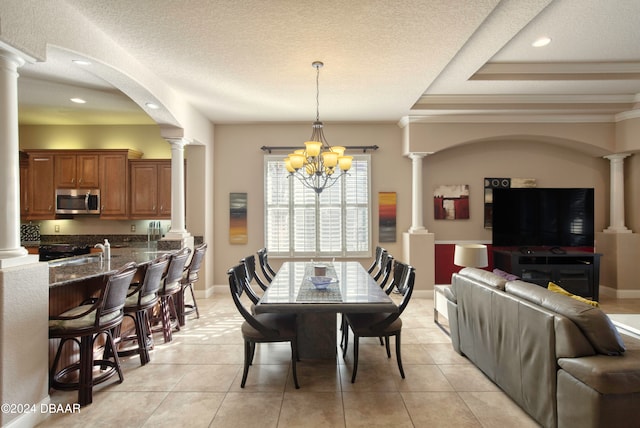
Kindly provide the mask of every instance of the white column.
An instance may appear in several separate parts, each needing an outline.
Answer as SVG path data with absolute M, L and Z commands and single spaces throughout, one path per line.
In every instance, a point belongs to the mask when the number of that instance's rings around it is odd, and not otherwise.
M 409 153 L 409 158 L 412 159 L 412 223 L 408 233 L 426 233 L 427 231 L 424 226 L 423 211 L 422 161 L 427 154 L 428 153 Z
M 625 225 L 624 216 L 624 159 L 630 154 L 615 154 L 603 157 L 610 160 L 610 226 L 603 232 L 614 233 L 632 233 Z
M 171 228 L 165 237 L 167 239 L 180 239 L 190 236 L 185 227 L 185 191 L 184 168 L 184 148 L 187 143 L 184 139 L 167 140 L 170 143 L 172 156 L 171 161 Z
M 17 69 L 24 64 L 24 59 L 0 50 L 0 202 L 0 268 L 31 262 L 26 260 L 27 250 L 20 245 L 20 201 L 19 194 L 20 190 L 18 118 Z

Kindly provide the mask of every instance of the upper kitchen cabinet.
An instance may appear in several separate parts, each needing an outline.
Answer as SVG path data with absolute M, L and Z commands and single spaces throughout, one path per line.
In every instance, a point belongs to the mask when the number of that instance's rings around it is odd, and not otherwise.
M 20 151 L 19 154 L 19 162 L 20 184 L 20 215 L 22 219 L 26 218 L 29 212 L 29 177 L 29 161 L 28 163 L 29 156 L 27 153 Z
M 68 154 L 55 154 L 55 184 L 56 188 L 70 188 L 97 189 L 100 187 L 99 160 L 99 155 L 91 153 L 79 154 L 70 153 Z
M 100 188 L 101 196 L 100 219 L 128 219 L 127 193 L 128 187 L 128 163 L 129 159 L 137 159 L 141 157 L 141 153 L 128 150 L 123 150 L 100 154 L 99 164 L 100 174 Z
M 28 171 L 24 173 L 28 176 L 28 194 L 26 197 L 27 203 L 26 207 L 21 207 L 21 211 L 26 213 L 26 219 L 55 219 L 55 198 L 54 175 L 54 155 L 49 153 L 29 152 Z
M 131 160 L 130 165 L 130 218 L 135 219 L 171 219 L 171 160 Z

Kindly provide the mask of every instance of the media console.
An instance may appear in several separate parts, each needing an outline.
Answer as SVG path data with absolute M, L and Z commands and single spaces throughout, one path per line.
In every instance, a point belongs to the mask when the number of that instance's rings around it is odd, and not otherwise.
M 550 281 L 555 283 L 573 294 L 595 300 L 599 300 L 599 272 L 601 254 L 577 251 L 568 251 L 561 253 L 544 250 L 530 250 L 526 251 L 516 250 L 494 250 L 494 264 L 496 268 L 513 274 L 526 281 L 546 287 Z

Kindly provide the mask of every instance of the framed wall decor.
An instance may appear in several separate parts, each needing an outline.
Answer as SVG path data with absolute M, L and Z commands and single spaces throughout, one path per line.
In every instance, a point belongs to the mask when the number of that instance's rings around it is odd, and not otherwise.
M 434 219 L 439 220 L 446 220 L 469 219 L 469 185 L 442 185 L 437 187 L 434 192 Z
M 247 193 L 230 193 L 230 213 L 229 236 L 229 240 L 230 244 L 248 244 L 247 215 Z
M 396 213 L 397 197 L 396 192 L 379 192 L 378 198 L 379 200 L 379 242 L 396 242 Z

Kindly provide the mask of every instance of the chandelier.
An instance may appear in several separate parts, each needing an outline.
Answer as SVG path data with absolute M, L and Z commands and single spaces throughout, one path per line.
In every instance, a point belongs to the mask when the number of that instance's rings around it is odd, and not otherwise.
M 294 176 L 306 187 L 314 190 L 318 196 L 324 189 L 332 186 L 351 168 L 352 156 L 344 156 L 345 147 L 329 145 L 323 133 L 323 124 L 319 119 L 319 70 L 324 64 L 318 60 L 311 64 L 316 70 L 316 119 L 312 126 L 312 132 L 310 140 L 304 143 L 306 148 L 296 150 L 285 158 L 285 164 L 290 177 Z

